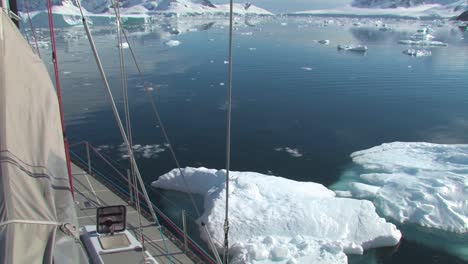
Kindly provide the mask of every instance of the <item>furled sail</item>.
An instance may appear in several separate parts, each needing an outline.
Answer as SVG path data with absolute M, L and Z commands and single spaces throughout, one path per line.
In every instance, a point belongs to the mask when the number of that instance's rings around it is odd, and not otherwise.
M 38 56 L 33 53 L 31 48 L 5 13 L 0 9 L 0 263 L 73 263 L 81 263 L 86 262 L 75 239 L 77 234 L 73 228 L 78 223 L 68 178 L 57 96 L 46 68 Z

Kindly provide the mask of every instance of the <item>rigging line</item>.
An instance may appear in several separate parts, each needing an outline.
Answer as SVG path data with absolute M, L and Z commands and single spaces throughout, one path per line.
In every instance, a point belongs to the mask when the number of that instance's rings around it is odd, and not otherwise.
M 159 111 L 156 105 L 152 96 L 149 88 L 144 80 L 143 74 L 141 69 L 137 61 L 131 45 L 129 45 L 129 49 L 132 55 L 133 59 L 141 80 L 143 82 L 147 97 L 148 97 L 153 111 L 156 117 L 158 123 L 162 132 L 164 139 L 168 145 L 172 157 L 182 177 L 184 184 L 191 199 L 191 201 L 199 218 L 201 217 L 200 211 L 193 197 L 190 187 L 187 182 L 184 174 L 181 168 L 180 164 L 173 148 L 167 132 L 164 124 L 160 116 Z M 128 37 L 125 31 L 122 32 L 125 37 L 128 44 Z
M 68 174 L 70 187 L 73 199 L 75 198 L 74 192 L 72 175 L 70 161 L 70 157 L 69 148 L 64 119 L 63 108 L 62 102 L 61 89 L 59 77 L 58 63 L 56 53 L 56 45 L 54 29 L 53 21 L 52 6 L 51 0 L 47 0 L 48 18 L 49 28 L 50 32 L 50 36 L 52 47 L 52 59 L 54 66 L 54 70 L 56 89 L 58 100 L 60 117 L 62 129 L 63 138 L 65 155 L 66 159 L 67 171 Z
M 144 86 L 145 92 L 150 102 L 153 111 L 160 126 L 161 131 L 170 151 L 172 157 L 175 162 L 179 172 L 181 174 L 184 185 L 190 198 L 191 202 L 195 209 L 198 218 L 201 218 L 201 213 L 196 204 L 195 200 L 191 191 L 190 185 L 187 183 L 185 175 L 182 170 L 170 140 L 169 139 L 167 132 L 160 116 L 159 111 L 156 105 L 152 96 L 149 88 L 147 84 L 144 80 L 143 74 L 136 59 L 136 57 L 130 44 L 129 49 L 133 59 L 141 80 Z M 202 227 L 204 230 L 208 237 L 210 247 L 218 263 L 222 263 L 221 259 L 215 246 L 212 240 L 211 236 L 207 227 L 204 223 L 201 223 Z M 125 31 L 123 29 L 122 32 L 128 44 L 129 42 L 128 37 Z
M 121 177 L 123 181 L 127 184 L 129 183 L 125 176 L 118 170 L 120 169 L 124 169 L 111 158 L 105 154 L 98 151 L 94 146 L 90 145 L 90 146 L 94 153 L 95 153 L 111 168 L 117 173 L 117 175 Z M 172 200 L 161 193 L 158 193 L 159 196 L 171 205 L 175 207 L 178 206 Z M 190 213 L 186 212 L 186 214 L 188 218 L 194 221 L 196 221 L 196 217 L 192 216 Z M 130 183 L 133 190 L 134 188 L 135 190 L 134 185 L 131 181 Z M 151 188 L 151 186 L 145 183 L 146 188 Z
M 133 141 L 129 107 L 128 98 L 127 80 L 126 76 L 124 58 L 122 37 L 121 28 L 121 22 L 119 18 L 120 14 L 119 3 L 112 0 L 110 1 L 115 11 L 117 32 L 118 43 L 120 63 L 120 71 L 121 75 L 122 91 L 124 106 L 124 111 L 126 127 L 127 134 L 129 142 L 131 147 L 133 147 Z M 139 224 L 138 231 L 139 229 L 140 240 L 142 244 L 142 248 L 145 249 L 145 239 L 143 234 L 142 223 L 141 208 L 139 199 L 135 199 L 137 207 L 137 211 L 139 212 L 138 217 Z M 130 168 L 132 177 L 129 179 L 136 183 L 134 167 L 130 161 Z M 167 247 L 165 252 L 168 252 Z M 168 260 L 172 263 L 171 259 Z M 137 191 L 138 189 L 137 185 L 136 187 Z
M 229 242 L 228 238 L 229 234 L 229 184 L 231 145 L 231 132 L 232 110 L 232 57 L 233 35 L 233 0 L 230 0 L 229 29 L 229 44 L 228 71 L 228 79 L 227 102 L 227 106 L 226 117 L 227 121 L 226 132 L 226 176 L 225 180 L 226 186 L 225 216 L 224 229 L 224 241 L 223 260 L 225 264 L 227 264 L 229 260 L 228 253 L 229 255 Z
M 105 87 L 104 87 L 110 101 L 114 116 L 127 149 L 131 157 L 129 157 L 135 168 L 138 180 L 140 184 L 147 203 L 151 204 L 149 197 L 143 183 L 142 178 L 135 160 L 134 154 L 130 145 L 119 114 L 116 106 L 115 101 L 105 74 L 101 61 L 91 34 L 79 0 L 76 1 L 76 2 L 81 14 L 84 27 L 92 50 L 100 73 L 102 79 Z M 157 218 L 152 206 L 149 206 L 153 219 L 157 222 Z
M 126 134 L 119 114 L 116 106 L 115 101 L 106 76 L 97 50 L 91 34 L 89 28 L 88 24 L 85 17 L 79 0 L 76 0 L 76 3 L 79 8 L 85 30 L 97 65 L 103 82 L 105 87 L 104 87 L 110 101 L 114 116 L 127 149 L 128 153 L 130 154 L 129 157 L 135 169 L 135 174 L 139 184 L 140 184 L 146 202 L 150 211 L 152 217 L 155 222 L 159 223 L 158 219 L 148 195 L 147 191 L 145 187 L 137 164 L 134 155 L 132 148 L 129 142 Z M 171 256 L 167 254 L 169 260 L 172 264 Z M 168 252 L 166 243 L 164 240 L 164 244 L 166 247 L 166 251 Z
M 35 29 L 33 25 L 29 10 L 28 6 L 26 2 L 26 0 L 23 0 L 23 4 L 27 13 L 29 23 L 30 29 L 31 27 L 32 36 L 35 42 L 35 45 L 38 56 L 41 57 L 41 56 L 37 40 L 35 33 Z

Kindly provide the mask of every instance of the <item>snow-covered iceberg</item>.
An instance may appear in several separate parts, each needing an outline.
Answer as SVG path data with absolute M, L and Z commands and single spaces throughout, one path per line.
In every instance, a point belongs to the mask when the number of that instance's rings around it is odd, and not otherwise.
M 385 144 L 351 154 L 353 161 L 362 167 L 364 172 L 351 179 L 347 179 L 336 186 L 338 194 L 359 198 L 364 198 L 373 201 L 379 211 L 385 216 L 402 223 L 408 222 L 422 226 L 465 235 L 468 231 L 468 145 L 448 145 L 425 143 L 413 143 L 395 142 Z
M 335 193 L 320 184 L 309 182 L 299 182 L 283 178 L 251 172 L 234 172 L 230 173 L 230 238 L 234 263 L 253 263 L 259 259 L 265 263 L 347 263 L 345 253 L 360 254 L 364 249 L 396 245 L 402 235 L 393 224 L 387 222 L 376 214 L 374 205 L 370 201 L 335 197 Z M 223 241 L 223 232 L 225 201 L 225 170 L 187 167 L 183 171 L 183 177 L 177 169 L 161 176 L 151 185 L 160 188 L 204 195 L 204 211 L 199 221 L 205 223 L 217 246 L 222 247 L 219 241 Z M 206 239 L 206 234 L 201 232 L 202 238 Z

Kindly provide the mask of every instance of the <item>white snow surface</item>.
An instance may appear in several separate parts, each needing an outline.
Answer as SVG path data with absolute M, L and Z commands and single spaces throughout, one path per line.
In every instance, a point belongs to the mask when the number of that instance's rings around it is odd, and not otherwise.
M 234 263 L 255 263 L 260 260 L 264 263 L 346 263 L 347 259 L 344 253 L 361 254 L 364 249 L 396 245 L 401 237 L 400 231 L 392 224 L 387 222 L 376 214 L 374 205 L 370 201 L 335 197 L 335 193 L 320 184 L 309 182 L 299 182 L 280 177 L 251 172 L 239 172 L 231 171 L 230 176 L 230 238 Z M 225 207 L 225 170 L 187 167 L 183 169 L 183 176 L 175 169 L 161 176 L 151 184 L 155 187 L 204 195 L 204 211 L 199 221 L 205 223 L 219 249 L 224 236 L 223 230 Z M 202 238 L 206 240 L 206 234 L 200 230 Z
M 351 156 L 354 162 L 360 165 L 365 169 L 365 173 L 360 175 L 360 179 L 350 183 L 349 190 L 353 197 L 370 199 L 384 215 L 402 223 L 408 222 L 417 224 L 426 227 L 439 229 L 462 234 L 468 232 L 468 145 L 449 145 L 426 143 L 415 143 L 396 142 L 388 143 L 365 150 L 352 153 Z

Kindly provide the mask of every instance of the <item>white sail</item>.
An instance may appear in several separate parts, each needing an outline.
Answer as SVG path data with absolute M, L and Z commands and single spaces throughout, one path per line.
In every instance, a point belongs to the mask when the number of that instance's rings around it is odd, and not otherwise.
M 70 227 L 76 225 L 77 219 L 68 177 L 57 95 L 46 68 L 39 57 L 35 55 L 15 26 L 4 12 L 0 10 L 0 263 L 72 263 L 84 263 L 73 235 L 64 233 L 61 227 L 66 224 Z

